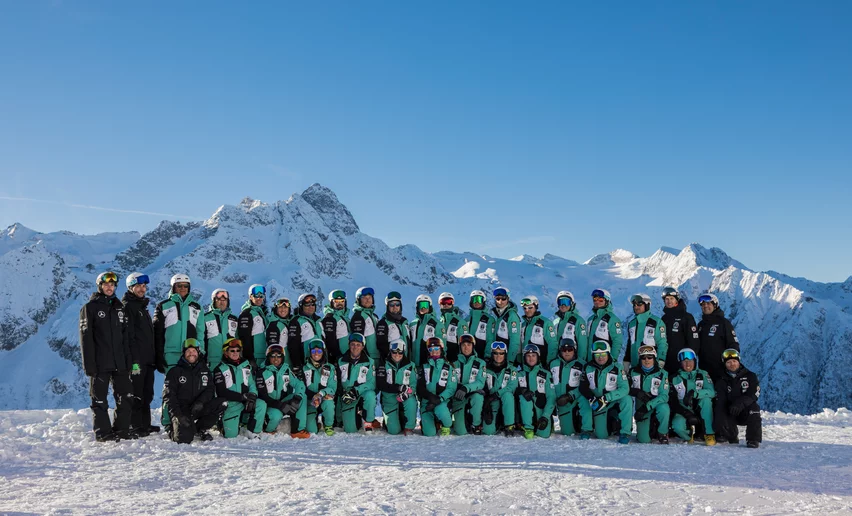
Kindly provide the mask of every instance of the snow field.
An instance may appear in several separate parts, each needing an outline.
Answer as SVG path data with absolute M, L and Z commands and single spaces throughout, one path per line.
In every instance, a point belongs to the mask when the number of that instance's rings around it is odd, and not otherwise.
M 96 443 L 90 430 L 90 410 L 0 411 L 0 471 L 6 488 L 0 491 L 0 512 L 118 514 L 141 513 L 194 514 L 366 513 L 655 514 L 745 513 L 750 514 L 832 514 L 852 512 L 852 412 L 843 408 L 810 416 L 764 413 L 764 443 L 758 451 L 731 445 L 619 445 L 614 441 L 586 441 L 560 436 L 529 441 L 519 438 L 472 436 L 439 438 L 390 436 L 386 434 L 318 436 L 305 440 L 292 439 L 285 433 L 264 436 L 257 442 L 240 437 L 227 441 L 214 431 L 214 442 L 177 445 L 160 434 L 136 441 Z

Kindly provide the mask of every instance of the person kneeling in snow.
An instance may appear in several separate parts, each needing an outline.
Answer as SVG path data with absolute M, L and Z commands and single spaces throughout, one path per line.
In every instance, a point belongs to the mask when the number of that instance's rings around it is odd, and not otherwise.
M 719 430 L 720 443 L 725 441 L 735 445 L 739 443 L 737 425 L 746 425 L 746 439 L 748 448 L 758 448 L 762 438 L 762 425 L 758 400 L 760 393 L 759 381 L 757 375 L 741 364 L 739 351 L 730 347 L 723 352 L 722 357 L 727 373 L 719 379 L 718 397 L 716 405 L 716 425 Z
M 593 427 L 592 412 L 588 401 L 580 392 L 580 384 L 586 381 L 585 372 L 585 363 L 578 358 L 578 346 L 572 338 L 563 338 L 560 342 L 558 357 L 549 363 L 556 397 L 557 413 L 560 423 L 561 434 L 568 436 L 578 433 L 575 427 L 575 419 L 579 419 L 580 425 L 581 439 L 590 439 Z
M 440 434 L 444 436 L 451 434 L 452 416 L 447 404 L 455 393 L 457 388 L 456 376 L 452 364 L 444 358 L 443 341 L 437 337 L 431 337 L 426 341 L 428 358 L 418 371 L 417 394 L 420 400 L 421 429 L 424 436 L 434 436 L 438 434 L 438 429 L 434 420 L 438 419 L 441 425 Z
M 583 395 L 587 397 L 593 413 L 593 424 L 595 436 L 599 439 L 606 439 L 610 434 L 608 423 L 610 412 L 617 411 L 617 416 L 619 427 L 619 444 L 628 444 L 632 430 L 632 399 L 628 396 L 629 390 L 626 374 L 613 359 L 609 343 L 605 341 L 595 341 L 590 348 L 593 360 L 585 366 L 585 371 L 588 382 L 581 383 L 580 390 Z
M 695 352 L 690 348 L 684 348 L 677 356 L 681 369 L 671 381 L 673 389 L 670 403 L 675 413 L 672 420 L 672 428 L 676 434 L 684 440 L 692 443 L 695 434 L 700 433 L 702 423 L 705 436 L 705 442 L 709 447 L 716 444 L 713 426 L 713 405 L 712 400 L 715 395 L 713 382 L 707 372 L 698 368 L 698 359 Z
M 324 342 L 316 337 L 308 342 L 309 352 L 309 357 L 303 369 L 306 387 L 307 415 L 306 431 L 310 433 L 318 433 L 318 412 L 321 413 L 325 433 L 329 436 L 334 435 L 333 427 L 335 419 L 335 395 L 338 385 L 337 372 L 335 366 L 329 363 L 326 356 Z
M 377 380 L 377 386 L 381 394 L 381 404 L 384 415 L 384 423 L 389 434 L 396 435 L 403 433 L 407 435 L 412 433 L 417 421 L 417 401 L 414 395 L 412 386 L 416 385 L 417 374 L 414 364 L 405 355 L 406 342 L 400 338 L 389 343 L 390 351 L 384 365 L 378 367 Z
M 376 373 L 373 361 L 364 351 L 364 337 L 359 333 L 350 334 L 349 349 L 338 362 L 338 368 L 340 375 L 342 418 L 345 433 L 353 433 L 358 431 L 358 415 L 360 414 L 364 422 L 363 426 L 365 431 L 372 431 L 374 426 L 376 403 Z
M 637 354 L 639 365 L 631 369 L 630 374 L 631 387 L 630 395 L 634 397 L 636 409 L 634 415 L 637 426 L 637 440 L 641 443 L 651 443 L 651 428 L 652 416 L 658 421 L 657 436 L 659 444 L 668 444 L 668 431 L 670 418 L 669 395 L 669 382 L 667 372 L 661 368 L 657 359 L 657 347 L 649 345 L 643 345 L 638 348 Z
M 201 359 L 198 342 L 194 339 L 187 339 L 184 343 L 183 353 L 177 364 L 169 370 L 165 380 L 163 395 L 167 402 L 171 423 L 168 432 L 172 440 L 179 443 L 191 443 L 196 436 L 203 441 L 209 441 L 213 439 L 208 430 L 214 426 L 224 411 L 227 403 L 224 399 L 215 397 L 215 391 L 213 379 L 205 360 Z
M 454 364 L 456 370 L 458 385 L 452 401 L 453 423 L 456 435 L 466 435 L 469 429 L 474 435 L 482 435 L 482 415 L 484 396 L 486 362 L 474 354 L 475 338 L 469 334 L 464 334 L 458 339 L 460 351 Z
M 541 362 L 541 352 L 539 346 L 532 344 L 527 344 L 523 351 L 523 364 L 518 375 L 518 385 L 517 394 L 521 421 L 524 429 L 524 437 L 529 440 L 536 436 L 545 438 L 549 437 L 552 431 L 552 416 L 555 406 L 555 392 L 550 371 Z
M 306 417 L 305 384 L 295 375 L 284 361 L 284 347 L 278 344 L 268 346 L 266 353 L 266 360 L 259 369 L 256 378 L 258 396 L 266 405 L 266 424 L 264 430 L 269 433 L 275 433 L 280 422 L 284 416 L 291 416 L 291 438 L 307 438 L 311 435 L 305 431 Z
M 266 412 L 266 403 L 262 400 L 258 400 L 257 389 L 251 365 L 248 360 L 242 359 L 242 342 L 237 339 L 228 339 L 223 346 L 223 361 L 216 369 L 214 376 L 217 396 L 223 398 L 227 401 L 227 407 L 222 417 L 222 431 L 225 438 L 232 438 L 238 436 L 240 424 L 246 425 L 249 438 L 257 439 L 262 430 Z
M 495 435 L 501 427 L 507 437 L 514 435 L 515 409 L 515 403 L 514 394 L 518 385 L 517 370 L 507 359 L 508 347 L 505 342 L 495 341 L 490 345 L 490 357 L 486 364 L 486 382 L 487 394 L 483 410 L 483 435 Z M 499 425 L 501 415 L 503 424 Z

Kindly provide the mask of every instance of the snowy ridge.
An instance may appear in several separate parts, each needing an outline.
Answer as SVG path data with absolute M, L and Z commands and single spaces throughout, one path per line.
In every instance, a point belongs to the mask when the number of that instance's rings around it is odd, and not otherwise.
M 614 441 L 584 440 L 559 435 L 531 441 L 493 436 L 438 437 L 373 435 L 314 436 L 307 440 L 291 439 L 286 433 L 264 434 L 260 441 L 221 438 L 215 431 L 213 442 L 178 445 L 157 434 L 133 442 L 97 443 L 92 439 L 89 410 L 0 411 L 0 471 L 6 488 L 0 491 L 0 512 L 27 513 L 185 513 L 198 514 L 363 513 L 590 514 L 607 513 L 652 514 L 735 513 L 758 514 L 839 514 L 852 512 L 852 414 L 848 410 L 826 411 L 810 416 L 763 413 L 764 442 L 757 451 L 730 445 L 618 445 Z
M 725 312 L 733 321 L 743 348 L 744 363 L 761 375 L 763 408 L 802 413 L 852 406 L 852 394 L 845 384 L 852 347 L 852 278 L 843 283 L 824 284 L 771 272 L 755 272 L 717 248 L 706 248 L 694 242 L 680 251 L 664 247 L 646 258 L 622 249 L 594 256 L 583 264 L 552 255 L 501 259 L 473 252 L 425 252 L 412 243 L 392 249 L 379 239 L 363 234 L 351 214 L 330 189 L 316 184 L 284 201 L 269 203 L 247 198 L 237 205 L 220 206 L 206 221 L 185 223 L 165 221 L 141 237 L 134 232 L 86 237 L 66 233 L 42 234 L 15 223 L 0 234 L 0 362 L 0 408 L 44 408 L 87 405 L 85 379 L 79 369 L 77 330 L 79 309 L 92 290 L 96 272 L 112 267 L 123 276 L 137 269 L 153 278 L 149 295 L 155 302 L 166 296 L 170 276 L 178 272 L 190 273 L 193 293 L 206 306 L 214 288 L 225 287 L 231 292 L 233 306 L 241 306 L 250 283 L 265 283 L 271 299 L 311 291 L 323 299 L 332 288 L 343 288 L 351 297 L 360 285 L 374 286 L 380 306 L 385 292 L 398 289 L 403 295 L 404 315 L 411 316 L 415 296 L 451 291 L 464 310 L 471 289 L 490 291 L 499 284 L 508 287 L 516 299 L 532 293 L 541 299 L 544 314 L 555 312 L 555 294 L 561 290 L 572 290 L 584 318 L 591 312 L 590 291 L 606 287 L 613 295 L 616 312 L 625 322 L 631 313 L 629 295 L 644 291 L 653 298 L 652 313 L 662 313 L 661 288 L 672 284 L 686 295 L 688 309 L 700 320 L 700 311 L 694 300 L 706 288 L 716 293 Z M 125 292 L 122 280 L 117 295 Z

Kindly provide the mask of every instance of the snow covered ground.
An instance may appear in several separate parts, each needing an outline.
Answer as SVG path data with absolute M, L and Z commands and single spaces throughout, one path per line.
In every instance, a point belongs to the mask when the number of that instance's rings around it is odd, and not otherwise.
M 224 440 L 216 432 L 214 442 L 177 445 L 158 435 L 131 442 L 96 444 L 90 431 L 89 410 L 0 411 L 0 513 L 73 513 L 104 514 L 161 513 L 177 514 L 360 513 L 664 514 L 745 513 L 749 514 L 852 513 L 852 411 L 842 409 L 806 416 L 778 413 L 764 414 L 764 445 L 758 450 L 722 445 L 619 445 L 613 441 L 584 441 L 560 436 L 530 441 L 497 437 L 394 437 L 386 435 L 341 435 L 295 440 L 284 434 L 264 435 L 262 441 Z

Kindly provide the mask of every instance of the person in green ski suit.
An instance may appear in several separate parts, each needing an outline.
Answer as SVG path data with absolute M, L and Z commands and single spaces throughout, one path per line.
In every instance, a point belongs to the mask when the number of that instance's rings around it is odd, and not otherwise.
M 486 295 L 484 291 L 480 290 L 475 290 L 471 292 L 469 301 L 470 315 L 467 320 L 467 324 L 469 331 L 475 337 L 475 343 L 474 350 L 477 356 L 487 361 L 490 357 L 491 349 L 490 345 L 495 339 L 497 323 L 495 317 L 486 309 Z
M 458 340 L 461 335 L 469 333 L 468 323 L 460 309 L 454 304 L 455 300 L 453 294 L 448 292 L 444 292 L 440 294 L 438 299 L 440 308 L 440 320 L 446 335 L 446 358 L 452 362 L 455 362 L 458 356 L 459 350 L 459 344 Z
M 587 327 L 589 335 L 588 339 L 592 342 L 603 341 L 608 343 L 613 361 L 619 359 L 623 343 L 622 321 L 613 313 L 610 293 L 603 289 L 596 289 L 592 292 L 593 306 L 593 312 L 588 320 Z M 591 350 L 588 357 L 579 357 L 589 363 L 593 361 Z
M 486 388 L 487 394 L 483 411 L 483 435 L 495 435 L 499 429 L 497 416 L 502 415 L 502 428 L 506 436 L 514 436 L 515 408 L 515 392 L 518 387 L 518 378 L 516 369 L 507 359 L 508 348 L 505 342 L 495 341 L 491 346 L 490 358 L 486 363 Z
M 316 313 L 317 305 L 317 298 L 311 293 L 302 293 L 298 299 L 298 308 L 288 326 L 287 354 L 290 358 L 291 366 L 297 376 L 301 376 L 303 367 L 309 356 L 308 344 L 314 337 L 321 338 L 324 334 L 321 319 Z
M 555 393 L 550 371 L 541 364 L 541 352 L 538 346 L 531 344 L 524 347 L 523 357 L 524 363 L 518 374 L 518 389 L 516 393 L 518 401 L 521 423 L 524 429 L 524 437 L 529 440 L 537 436 L 545 438 L 550 437 L 552 430 L 552 416 L 555 405 Z
M 668 348 L 666 336 L 666 326 L 662 319 L 650 313 L 651 299 L 647 294 L 637 294 L 631 297 L 631 303 L 635 315 L 629 319 L 627 324 L 628 332 L 628 339 L 624 359 L 629 365 L 622 365 L 628 370 L 640 365 L 638 350 L 643 345 L 655 347 L 657 351 L 657 356 L 666 357 Z
M 652 415 L 658 421 L 657 436 L 659 444 L 668 444 L 668 432 L 670 419 L 669 396 L 669 384 L 667 372 L 661 368 L 657 360 L 657 348 L 649 345 L 641 345 L 638 351 L 640 365 L 630 369 L 630 394 L 635 400 L 636 409 L 634 415 L 637 427 L 637 440 L 641 443 L 651 443 L 651 429 Z
M 385 300 L 386 312 L 378 322 L 376 329 L 376 344 L 380 359 L 383 360 L 389 355 L 389 343 L 398 339 L 403 339 L 406 343 L 406 352 L 409 359 L 415 361 L 411 353 L 411 338 L 409 324 L 408 320 L 402 316 L 402 312 L 401 293 L 393 291 L 386 296 Z
M 416 366 L 421 366 L 427 361 L 429 356 L 426 344 L 428 340 L 433 337 L 439 337 L 443 343 L 445 336 L 445 330 L 441 321 L 434 313 L 431 297 L 425 295 L 421 295 L 416 298 L 415 308 L 416 312 L 415 318 L 409 324 L 411 348 L 410 353 L 410 359 L 414 362 Z
M 560 423 L 560 432 L 564 435 L 568 436 L 576 434 L 574 419 L 578 414 L 580 421 L 581 439 L 588 439 L 593 429 L 592 412 L 587 399 L 580 392 L 581 383 L 586 382 L 585 369 L 585 363 L 577 357 L 577 346 L 572 338 L 563 338 L 560 342 L 557 358 L 550 362 L 550 370 L 556 398 L 557 413 Z
M 713 424 L 713 400 L 715 393 L 713 381 L 707 372 L 698 368 L 698 361 L 697 354 L 690 348 L 683 348 L 677 357 L 681 367 L 678 373 L 671 380 L 672 390 L 670 396 L 670 405 L 675 414 L 672 418 L 672 430 L 683 440 L 693 442 L 693 438 L 696 433 L 700 433 L 702 424 L 705 437 L 705 443 L 709 446 L 716 445 Z M 696 411 L 700 414 L 700 418 L 696 415 Z
M 228 291 L 224 289 L 215 289 L 211 295 L 211 303 L 204 315 L 204 352 L 206 360 L 211 371 L 215 370 L 222 359 L 222 347 L 226 339 L 237 338 L 238 319 L 231 311 Z
M 525 347 L 531 344 L 537 346 L 540 352 L 541 359 L 542 363 L 546 365 L 556 357 L 558 342 L 556 335 L 556 330 L 552 321 L 541 314 L 539 310 L 539 299 L 535 296 L 526 296 L 521 302 L 524 313 L 521 323 L 521 343 Z
M 269 433 L 275 433 L 281 420 L 285 415 L 291 417 L 291 438 L 306 438 L 311 435 L 305 430 L 306 420 L 306 405 L 305 384 L 291 371 L 289 366 L 284 362 L 284 347 L 276 343 L 268 347 L 266 354 L 266 360 L 260 365 L 256 377 L 256 384 L 259 401 L 263 401 L 266 405 L 266 422 L 264 430 Z
M 240 424 L 245 425 L 250 439 L 258 439 L 264 423 L 266 412 L 266 403 L 258 398 L 256 382 L 249 361 L 243 358 L 243 345 L 239 339 L 229 339 L 223 346 L 223 360 L 214 372 L 214 383 L 216 387 L 216 396 L 225 400 L 228 404 L 222 417 L 222 431 L 225 438 L 232 438 L 238 436 Z
M 323 429 L 327 436 L 331 436 L 335 433 L 333 429 L 336 407 L 335 398 L 338 386 L 338 379 L 336 367 L 328 361 L 324 342 L 317 337 L 309 341 L 310 356 L 304 367 L 303 372 L 305 378 L 307 406 L 307 431 L 311 433 L 318 433 L 318 412 L 323 418 Z
M 156 305 L 153 321 L 154 331 L 155 358 L 157 370 L 162 374 L 167 374 L 169 369 L 176 365 L 178 361 L 182 356 L 184 342 L 189 338 L 204 341 L 204 319 L 202 307 L 190 293 L 191 289 L 190 278 L 184 274 L 176 274 L 171 277 L 169 297 Z M 161 424 L 165 429 L 171 426 L 170 417 L 166 399 L 164 399 L 161 420 Z
M 265 331 L 267 348 L 272 345 L 281 345 L 285 350 L 285 362 L 292 367 L 290 358 L 286 353 L 288 338 L 288 328 L 291 318 L 291 303 L 289 299 L 285 297 L 281 297 L 274 302 L 272 312 L 269 316 L 267 326 Z
M 585 364 L 586 360 L 589 355 L 588 346 L 588 334 L 585 319 L 577 313 L 575 299 L 573 295 L 570 291 L 560 291 L 557 295 L 557 311 L 553 320 L 553 323 L 556 328 L 557 339 L 561 340 L 567 338 L 573 340 L 576 345 L 576 357 Z
M 373 430 L 373 423 L 375 419 L 376 399 L 376 369 L 374 363 L 364 351 L 364 340 L 362 335 L 358 334 L 350 335 L 349 351 L 342 356 L 338 362 L 338 368 L 340 381 L 342 416 L 343 425 L 345 433 L 353 433 L 358 431 L 357 422 L 357 416 L 361 413 L 364 422 L 363 426 L 365 431 L 369 432 Z
M 421 430 L 424 436 L 434 436 L 438 434 L 436 417 L 441 426 L 440 431 L 441 436 L 451 435 L 452 416 L 448 404 L 455 393 L 457 386 L 456 378 L 453 365 L 444 358 L 444 346 L 442 340 L 438 337 L 431 337 L 427 342 L 428 359 L 418 368 L 417 396 L 420 400 Z
M 517 312 L 517 306 L 509 299 L 509 290 L 503 287 L 498 287 L 492 292 L 495 300 L 495 307 L 492 311 L 496 324 L 496 331 L 495 340 L 506 343 L 508 348 L 507 360 L 516 365 L 520 363 L 521 341 L 521 335 L 520 330 L 521 322 L 520 317 Z
M 259 284 L 254 284 L 249 287 L 247 301 L 242 305 L 241 312 L 238 318 L 238 331 L 237 338 L 243 343 L 245 358 L 254 367 L 263 362 L 265 358 L 267 346 L 266 339 L 266 332 L 269 317 L 267 308 L 265 304 L 266 290 L 264 286 Z
M 476 435 L 482 435 L 482 412 L 484 400 L 486 362 L 474 354 L 474 337 L 469 334 L 463 334 L 459 339 L 459 354 L 454 365 L 457 381 L 457 388 L 453 396 L 452 405 L 453 427 L 457 435 L 467 435 L 468 417 L 472 433 Z
M 348 350 L 350 326 L 346 296 L 345 291 L 337 289 L 330 292 L 328 296 L 328 304 L 324 307 L 323 312 L 324 316 L 321 322 L 323 329 L 323 335 L 322 337 L 328 351 L 330 360 L 335 361 L 339 360 Z
M 610 435 L 608 427 L 608 415 L 610 411 L 616 410 L 619 423 L 619 444 L 628 444 L 632 429 L 632 400 L 629 396 L 629 385 L 625 373 L 613 357 L 609 343 L 602 341 L 596 341 L 591 345 L 592 361 L 586 365 L 585 372 L 588 382 L 581 384 L 581 393 L 586 396 L 593 412 L 593 423 L 595 436 L 599 439 L 606 439 Z
M 407 435 L 411 434 L 416 426 L 417 418 L 417 401 L 413 389 L 417 383 L 417 372 L 415 366 L 405 355 L 405 341 L 400 338 L 390 343 L 390 353 L 386 360 L 377 369 L 377 386 L 381 394 L 381 404 L 384 415 L 384 424 L 389 434 L 396 435 L 403 433 Z
M 361 287 L 356 292 L 356 305 L 353 309 L 353 313 L 350 322 L 350 332 L 364 334 L 366 352 L 371 359 L 378 364 L 385 359 L 380 354 L 377 345 L 376 333 L 379 320 L 374 313 L 375 307 L 374 297 L 375 293 L 371 287 Z

